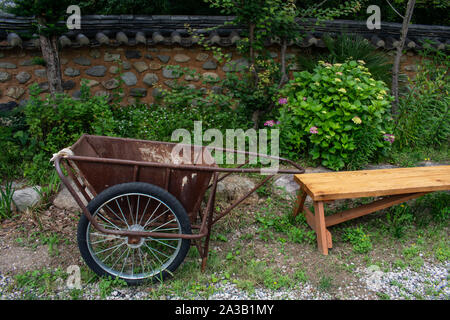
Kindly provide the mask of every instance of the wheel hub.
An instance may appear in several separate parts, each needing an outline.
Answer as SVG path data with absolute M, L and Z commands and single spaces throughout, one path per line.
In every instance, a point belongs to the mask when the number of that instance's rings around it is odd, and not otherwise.
M 127 245 L 131 248 L 138 248 L 143 245 L 144 241 L 144 238 L 139 236 L 128 236 L 126 240 Z M 133 231 L 144 231 L 144 227 L 140 225 L 136 224 L 129 226 L 128 230 Z

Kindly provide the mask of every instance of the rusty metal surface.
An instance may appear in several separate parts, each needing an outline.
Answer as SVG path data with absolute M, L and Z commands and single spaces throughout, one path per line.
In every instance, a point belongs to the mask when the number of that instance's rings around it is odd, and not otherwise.
M 77 157 L 89 157 L 107 159 L 100 163 L 83 161 L 79 158 L 71 158 L 97 194 L 114 185 L 129 182 L 144 182 L 153 184 L 166 190 L 177 198 L 186 210 L 192 223 L 197 219 L 198 208 L 211 179 L 212 172 L 198 172 L 194 166 L 189 170 L 177 170 L 176 167 L 168 168 L 167 165 L 173 165 L 171 154 L 173 148 L 176 144 L 151 141 L 85 135 L 71 149 Z M 126 161 L 142 162 L 160 164 L 161 167 L 152 167 L 133 164 Z M 112 162 L 116 159 L 125 160 L 126 164 L 117 164 Z M 191 160 L 193 164 L 195 155 L 192 149 Z M 204 155 L 210 156 L 208 151 L 203 149 Z M 204 164 L 204 166 L 215 167 L 215 163 L 210 165 Z M 166 170 L 161 170 L 163 166 Z
M 87 135 L 83 135 L 71 148 L 75 156 L 58 156 L 55 161 L 56 171 L 83 212 L 96 229 L 104 233 L 114 235 L 127 236 L 133 241 L 134 237 L 148 237 L 196 239 L 205 238 L 205 247 L 202 253 L 204 259 L 207 255 L 211 226 L 226 215 L 235 207 L 249 196 L 270 179 L 273 175 L 267 177 L 253 189 L 220 213 L 215 213 L 215 194 L 218 181 L 222 180 L 224 176 L 219 179 L 219 172 L 232 173 L 241 173 L 260 172 L 260 169 L 238 167 L 234 168 L 220 168 L 215 164 L 209 150 L 201 146 L 201 153 L 195 146 L 191 146 L 191 162 L 185 163 L 180 159 L 172 160 L 171 153 L 175 143 Z M 61 160 L 69 167 L 75 170 L 69 174 L 71 179 L 77 178 L 73 175 L 79 175 L 85 183 L 81 186 L 78 182 L 74 185 L 79 189 L 87 188 L 95 195 L 114 185 L 129 182 L 144 182 L 156 185 L 168 191 L 179 200 L 188 213 L 193 229 L 198 230 L 196 234 L 179 234 L 143 231 L 117 230 L 106 229 L 93 217 L 73 188 L 61 169 Z M 260 156 L 286 162 L 298 169 L 282 169 L 277 173 L 304 173 L 304 169 L 293 162 L 289 160 L 281 158 L 241 151 L 222 149 L 227 152 L 243 153 L 249 156 Z M 212 187 L 203 214 L 199 216 L 200 206 L 208 187 Z M 130 205 L 134 210 L 139 209 L 142 204 L 131 198 Z M 160 220 L 154 221 L 156 225 L 165 223 L 164 216 Z M 111 220 L 115 219 L 110 212 L 104 212 Z M 200 154 L 205 158 L 197 164 Z M 84 196 L 84 190 L 80 190 Z

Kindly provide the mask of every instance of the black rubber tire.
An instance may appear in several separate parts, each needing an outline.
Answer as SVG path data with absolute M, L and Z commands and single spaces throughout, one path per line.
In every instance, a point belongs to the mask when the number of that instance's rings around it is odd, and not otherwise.
M 178 200 L 171 194 L 165 190 L 152 184 L 136 182 L 115 185 L 106 189 L 95 197 L 86 207 L 92 215 L 105 203 L 118 196 L 130 193 L 140 193 L 152 196 L 164 202 L 172 211 L 179 221 L 180 229 L 183 234 L 191 234 L 191 228 L 188 216 L 184 208 Z M 79 248 L 81 255 L 88 266 L 100 277 L 109 276 L 116 277 L 102 268 L 95 260 L 92 256 L 88 247 L 87 232 L 90 222 L 85 215 L 82 215 L 78 223 L 77 238 Z M 139 285 L 146 281 L 162 281 L 170 276 L 179 266 L 183 262 L 190 247 L 190 239 L 182 239 L 180 249 L 172 263 L 163 271 L 152 277 L 140 279 L 123 279 L 130 285 Z

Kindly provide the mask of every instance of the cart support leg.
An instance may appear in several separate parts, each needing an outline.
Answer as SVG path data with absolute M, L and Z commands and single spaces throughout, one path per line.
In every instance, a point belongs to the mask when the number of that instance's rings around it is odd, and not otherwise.
M 202 258 L 201 271 L 204 272 L 206 268 L 207 258 L 208 258 L 209 246 L 210 237 L 211 233 L 211 229 L 213 224 L 213 217 L 215 209 L 214 210 L 215 202 L 215 195 L 217 187 L 218 179 L 218 173 L 214 174 L 213 182 L 213 186 L 211 192 L 210 200 L 208 201 L 207 212 L 207 234 L 205 238 L 203 250 L 202 254 Z

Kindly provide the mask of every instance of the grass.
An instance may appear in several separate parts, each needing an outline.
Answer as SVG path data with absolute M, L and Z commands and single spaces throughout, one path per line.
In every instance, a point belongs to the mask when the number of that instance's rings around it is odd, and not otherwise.
M 14 212 L 13 208 L 14 200 L 13 202 L 13 197 L 15 190 L 12 186 L 12 181 L 7 181 L 3 189 L 0 186 L 0 221 L 4 219 L 11 219 L 13 216 Z
M 448 241 L 448 193 L 435 193 L 423 198 L 335 226 L 332 230 L 334 249 L 328 257 L 321 256 L 317 251 L 315 236 L 301 214 L 295 219 L 290 215 L 293 202 L 278 196 L 269 196 L 259 202 L 238 207 L 233 213 L 213 227 L 206 273 L 201 273 L 197 248 L 192 246 L 184 262 L 171 278 L 162 283 L 145 284 L 140 287 L 148 291 L 148 299 L 162 299 L 175 296 L 187 299 L 206 299 L 215 293 L 217 284 L 230 284 L 246 292 L 251 297 L 259 288 L 274 292 L 282 290 L 301 291 L 306 283 L 318 291 L 334 296 L 338 287 L 345 288 L 349 280 L 358 277 L 357 268 L 377 264 L 384 272 L 408 268 L 418 270 L 427 261 L 445 262 L 450 258 L 450 247 Z M 18 277 L 17 286 L 24 288 L 34 288 L 26 298 L 37 299 L 41 291 L 51 297 L 57 286 L 52 272 L 39 270 L 35 273 L 26 273 Z M 57 257 L 65 240 L 56 233 L 40 231 L 31 233 L 20 241 L 27 246 L 47 245 L 51 257 Z M 83 265 L 81 269 L 82 285 L 95 284 L 98 289 L 98 295 L 102 298 L 108 297 L 115 288 L 123 288 L 124 283 L 117 279 L 97 277 L 90 269 Z M 354 202 L 341 202 L 337 207 L 328 209 L 327 214 L 365 202 L 372 199 L 360 199 Z M 83 290 L 74 289 L 67 292 L 67 299 L 83 299 Z M 390 299 L 386 294 L 377 293 L 377 299 Z M 428 292 L 433 292 L 431 285 Z

